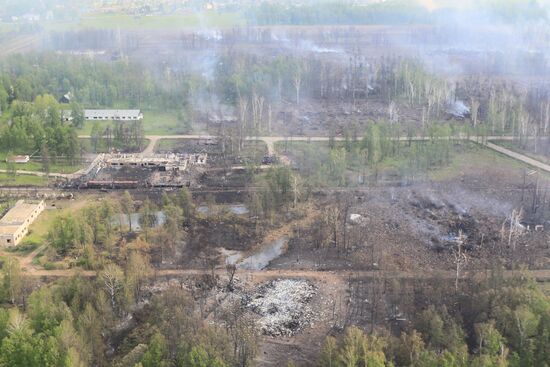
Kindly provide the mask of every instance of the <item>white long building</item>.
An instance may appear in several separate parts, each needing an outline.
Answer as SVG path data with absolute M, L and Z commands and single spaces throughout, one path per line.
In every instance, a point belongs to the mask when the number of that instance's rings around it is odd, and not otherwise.
M 139 109 L 118 110 L 104 109 L 84 109 L 84 116 L 85 120 L 92 121 L 110 120 L 133 121 L 143 120 L 143 115 Z M 66 122 L 72 120 L 71 111 L 66 109 L 63 113 L 63 117 Z
M 28 233 L 29 227 L 38 217 L 45 208 L 45 204 L 44 201 L 36 202 L 26 202 L 20 199 L 6 214 L 0 221 L 0 246 L 14 246 L 20 243 L 24 236 Z

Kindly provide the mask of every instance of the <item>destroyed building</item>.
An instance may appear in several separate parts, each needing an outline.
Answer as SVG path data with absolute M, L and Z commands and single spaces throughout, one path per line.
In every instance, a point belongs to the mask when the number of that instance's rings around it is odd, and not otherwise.
M 77 186 L 83 188 L 127 188 L 150 187 L 176 187 L 189 186 L 200 169 L 206 165 L 208 154 L 154 154 L 150 155 L 136 154 L 100 154 L 77 180 Z

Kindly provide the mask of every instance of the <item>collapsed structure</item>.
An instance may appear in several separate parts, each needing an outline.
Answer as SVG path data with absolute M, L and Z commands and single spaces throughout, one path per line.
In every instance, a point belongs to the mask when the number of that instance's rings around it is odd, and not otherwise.
M 207 161 L 207 154 L 154 154 L 150 155 L 136 154 L 100 154 L 90 165 L 77 180 L 78 187 L 83 188 L 127 188 L 150 187 L 175 187 L 190 186 L 195 171 L 206 165 Z
M 0 221 L 0 246 L 14 246 L 20 243 L 21 241 L 28 232 L 29 226 L 37 219 L 41 212 L 45 209 L 45 205 L 44 201 L 36 202 L 26 202 L 20 199 L 6 214 Z

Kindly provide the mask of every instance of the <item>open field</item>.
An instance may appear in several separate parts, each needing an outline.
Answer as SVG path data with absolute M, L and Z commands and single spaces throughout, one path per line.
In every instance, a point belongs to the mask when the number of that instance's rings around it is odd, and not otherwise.
M 50 162 L 49 169 L 51 173 L 73 173 L 84 167 L 84 164 L 71 164 L 57 163 Z M 43 171 L 43 166 L 41 162 L 33 161 L 31 157 L 31 161 L 27 163 L 15 164 L 14 165 L 17 170 L 34 171 Z M 8 169 L 8 165 L 6 161 L 6 153 L 0 153 L 0 169 Z
M 46 29 L 58 31 L 63 30 L 88 29 L 126 29 L 130 30 L 143 29 L 149 29 L 153 30 L 160 29 L 203 28 L 210 27 L 216 27 L 223 28 L 243 25 L 245 21 L 241 13 L 229 13 L 203 12 L 201 13 L 166 15 L 136 16 L 121 14 L 89 14 L 84 16 L 77 22 L 69 23 L 49 22 L 45 24 Z
M 503 140 L 492 140 L 491 142 L 527 156 L 537 160 L 548 164 L 550 162 L 549 139 L 544 137 L 539 139 L 538 146 L 535 150 L 535 143 L 534 139 L 528 139 L 525 143 L 521 144 L 517 141 Z
M 58 200 L 51 202 L 47 202 L 47 209 L 43 211 L 35 222 L 33 222 L 29 228 L 29 233 L 23 241 L 43 245 L 46 243 L 47 235 L 56 217 L 64 215 L 76 213 L 77 211 L 90 204 L 90 201 L 93 201 L 93 196 L 89 195 L 79 196 L 78 200 Z
M 46 186 L 49 182 L 48 178 L 38 176 L 18 174 L 14 177 L 12 175 L 5 173 L 0 173 L 0 185 L 5 187 L 16 186 Z
M 188 133 L 185 129 L 177 120 L 177 113 L 174 111 L 157 111 L 146 110 L 142 111 L 144 116 L 143 121 L 143 132 L 148 135 L 174 135 Z M 101 130 L 113 125 L 113 121 L 85 121 L 85 122 L 82 128 L 77 130 L 79 135 L 91 135 L 92 129 L 95 123 Z

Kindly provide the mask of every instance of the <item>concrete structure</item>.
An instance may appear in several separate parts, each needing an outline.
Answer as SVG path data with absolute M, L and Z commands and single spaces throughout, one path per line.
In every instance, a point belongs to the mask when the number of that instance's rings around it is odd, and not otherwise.
M 137 167 L 148 168 L 163 171 L 186 171 L 189 165 L 198 166 L 202 166 L 206 164 L 208 155 L 206 153 L 186 154 L 171 154 L 153 154 L 149 155 L 137 154 L 102 154 L 90 165 L 97 167 Z M 93 172 L 95 169 L 88 167 L 89 172 Z
M 183 171 L 187 170 L 188 158 L 183 156 L 174 154 L 157 154 L 145 156 L 140 154 L 112 154 L 110 155 L 104 155 L 104 165 L 107 167 L 142 167 L 156 169 L 163 171 L 172 171 L 176 170 Z
M 0 219 L 0 246 L 14 246 L 20 243 L 20 242 L 28 232 L 29 226 L 37 219 L 41 212 L 45 209 L 45 205 L 44 201 L 36 202 L 26 202 L 20 199 L 13 208 L 10 209 L 2 219 Z
M 143 115 L 140 110 L 115 110 L 91 109 L 87 109 L 83 111 L 85 120 L 94 121 L 111 120 L 132 121 L 143 120 Z M 71 111 L 65 110 L 63 113 L 63 118 L 66 122 L 72 120 Z

